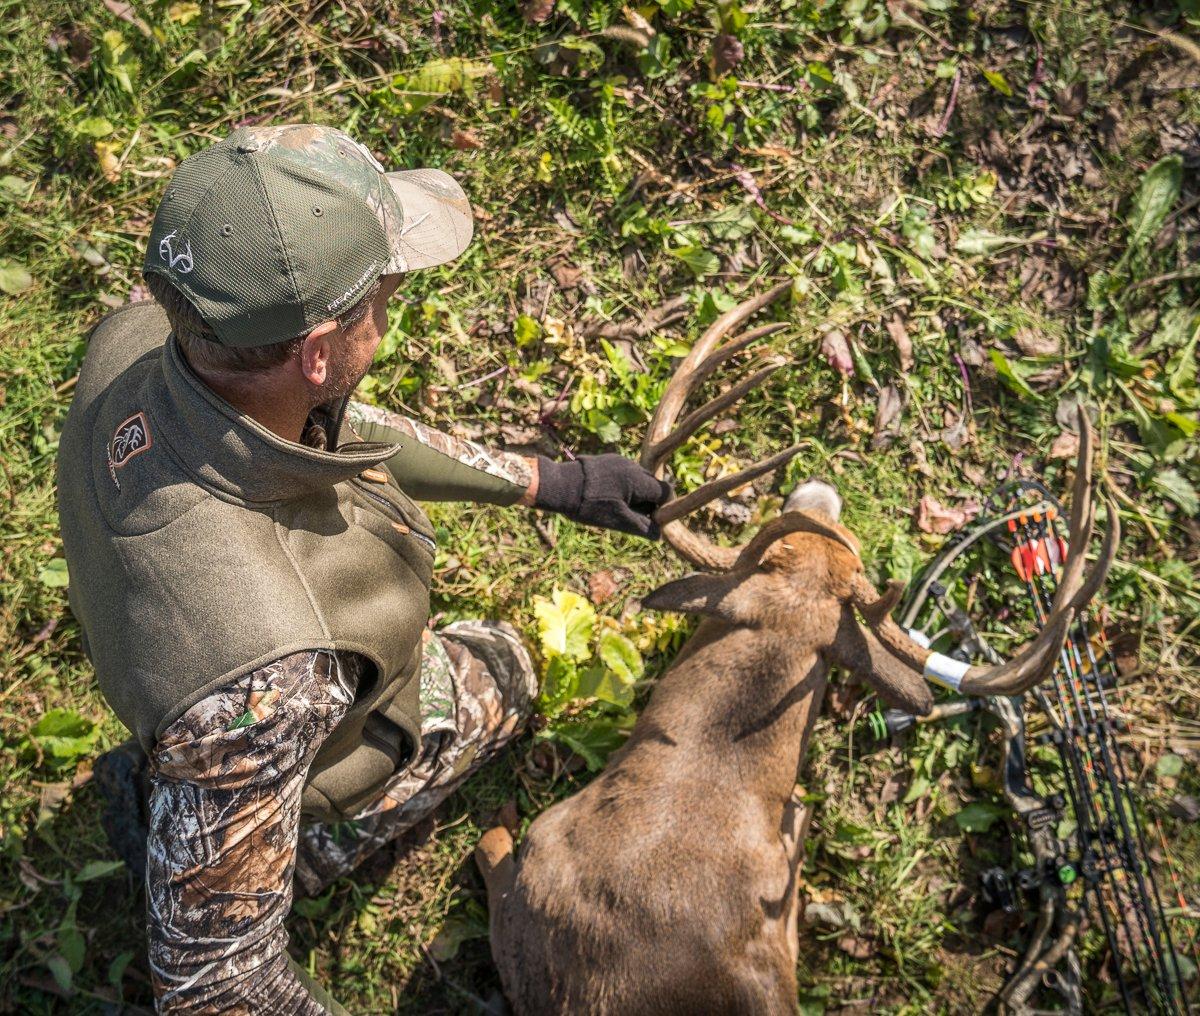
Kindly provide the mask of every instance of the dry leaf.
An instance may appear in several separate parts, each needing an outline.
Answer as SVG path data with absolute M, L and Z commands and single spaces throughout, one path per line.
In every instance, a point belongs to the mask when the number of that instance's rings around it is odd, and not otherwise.
M 1079 435 L 1063 430 L 1054 440 L 1048 453 L 1049 459 L 1075 459 L 1079 446 Z
M 557 0 L 526 0 L 521 4 L 520 11 L 523 20 L 528 24 L 535 24 L 543 22 L 549 18 L 554 10 Z
M 605 569 L 596 572 L 588 577 L 588 596 L 593 604 L 599 605 L 611 599 L 620 588 L 616 578 L 611 570 Z
M 135 13 L 132 4 L 118 0 L 104 0 L 104 6 L 114 15 L 132 25 L 147 38 L 153 38 L 153 33 L 148 24 Z
M 1013 337 L 1013 341 L 1025 356 L 1053 357 L 1058 355 L 1060 351 L 1060 343 L 1053 337 L 1031 328 L 1023 327 L 1017 329 Z
M 451 143 L 454 148 L 458 150 L 472 150 L 484 148 L 483 143 L 473 131 L 457 128 L 452 131 L 451 138 Z
M 848 376 L 853 373 L 854 366 L 847 339 L 839 329 L 830 329 L 823 337 L 820 348 L 822 354 L 828 363 L 836 370 L 844 376 Z
M 855 959 L 866 959 L 874 955 L 876 950 L 874 944 L 871 940 L 852 935 L 843 935 L 837 941 L 838 948 Z
M 116 153 L 120 150 L 120 145 L 97 140 L 94 144 L 94 150 L 103 175 L 110 182 L 117 182 L 120 176 L 119 169 L 120 164 Z
M 744 58 L 744 48 L 742 44 L 735 36 L 728 34 L 718 34 L 714 40 L 712 49 L 715 69 L 718 74 L 724 74 L 741 63 Z
M 871 443 L 873 449 L 885 448 L 898 436 L 903 401 L 900 391 L 894 384 L 887 384 L 879 391 L 874 433 Z
M 908 372 L 913 367 L 914 363 L 913 347 L 903 319 L 900 315 L 896 315 L 887 321 L 885 327 L 897 350 L 901 371 Z
M 560 262 L 551 266 L 550 271 L 559 287 L 564 290 L 576 287 L 583 273 L 583 269 L 579 267 Z
M 930 495 L 925 495 L 920 500 L 917 513 L 917 526 L 923 532 L 942 535 L 958 530 L 974 519 L 980 512 L 982 506 L 973 501 L 968 501 L 957 507 L 946 507 Z

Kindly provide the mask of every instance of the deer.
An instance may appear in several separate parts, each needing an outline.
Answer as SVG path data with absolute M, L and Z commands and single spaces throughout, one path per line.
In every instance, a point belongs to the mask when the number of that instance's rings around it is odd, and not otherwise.
M 927 676 L 972 695 L 1019 694 L 1049 676 L 1072 619 L 1102 584 L 1120 537 L 1116 508 L 1106 499 L 1106 537 L 1093 568 L 1086 570 L 1085 551 L 1095 523 L 1090 426 L 1082 410 L 1068 552 L 1050 619 L 1043 631 L 1005 663 L 972 667 L 935 653 L 910 637 L 890 616 L 904 588 L 896 581 L 879 593 L 864 573 L 859 540 L 838 521 L 842 502 L 833 488 L 817 480 L 803 484 L 784 501 L 783 510 L 742 547 L 720 546 L 682 521 L 707 501 L 777 467 L 798 451 L 796 446 L 663 505 L 657 516 L 664 540 L 698 571 L 660 586 L 642 602 L 648 608 L 699 615 L 701 622 L 656 684 L 628 739 L 592 782 L 534 819 L 516 852 L 512 833 L 503 824 L 487 830 L 475 851 L 488 896 L 492 953 L 507 1000 L 518 1016 L 609 1016 L 794 1013 L 797 1008 L 799 882 L 808 815 L 797 792 L 809 736 L 822 707 L 829 670 L 836 665 L 864 682 L 889 706 L 926 716 L 934 705 Z M 641 462 L 661 478 L 672 452 L 716 413 L 729 407 L 783 364 L 777 359 L 679 420 L 688 397 L 721 365 L 785 324 L 766 324 L 721 341 L 787 291 L 787 281 L 733 307 L 710 325 L 675 370 L 649 424 Z

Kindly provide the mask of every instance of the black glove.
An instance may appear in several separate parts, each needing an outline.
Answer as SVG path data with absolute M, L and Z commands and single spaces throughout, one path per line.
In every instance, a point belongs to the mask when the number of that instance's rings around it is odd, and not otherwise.
M 617 454 L 604 454 L 596 456 L 582 456 L 573 461 L 557 462 L 538 455 L 538 484 L 534 505 L 563 515 L 575 521 L 654 539 L 659 538 L 659 528 L 650 515 L 672 495 L 672 488 L 636 463 Z

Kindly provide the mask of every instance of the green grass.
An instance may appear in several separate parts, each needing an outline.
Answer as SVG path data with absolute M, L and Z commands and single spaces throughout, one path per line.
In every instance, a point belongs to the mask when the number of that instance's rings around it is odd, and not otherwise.
M 141 899 L 123 874 L 84 866 L 108 858 L 87 776 L 93 756 L 125 736 L 100 699 L 66 603 L 54 501 L 54 451 L 89 326 L 136 285 L 147 227 L 172 165 L 244 122 L 316 120 L 348 128 L 391 166 L 439 166 L 460 177 L 478 212 L 476 242 L 457 264 L 407 280 L 367 396 L 492 442 L 536 440 L 543 451 L 636 448 L 671 352 L 738 294 L 787 275 L 797 280 L 776 345 L 791 366 L 737 412 L 733 430 L 709 430 L 678 453 L 675 469 L 688 482 L 800 439 L 807 448 L 758 502 L 761 516 L 794 481 L 815 473 L 836 481 L 875 578 L 909 577 L 943 540 L 916 529 L 915 506 L 926 493 L 950 505 L 986 494 L 1019 455 L 1061 490 L 1063 461 L 1047 459 L 1060 398 L 1078 395 L 1099 406 L 1126 533 L 1106 594 L 1113 629 L 1140 652 L 1127 692 L 1130 758 L 1146 813 L 1161 820 L 1186 894 L 1195 906 L 1200 842 L 1175 799 L 1198 792 L 1196 518 L 1196 385 L 1185 364 L 1197 323 L 1196 88 L 1199 69 L 1127 5 L 927 1 L 894 18 L 876 1 L 721 4 L 662 0 L 640 9 L 656 34 L 626 21 L 617 2 L 561 1 L 547 21 L 527 25 L 515 4 L 138 3 L 143 29 L 97 5 L 1 3 L 5 74 L 0 95 L 0 1010 L 98 1012 L 119 998 L 149 1006 Z M 971 781 L 971 763 L 995 764 L 995 746 L 972 729 L 850 762 L 846 756 L 848 710 L 822 719 L 808 785 L 823 796 L 806 868 L 806 881 L 856 912 L 855 942 L 820 922 L 806 927 L 801 974 L 809 1012 L 864 1002 L 875 1012 L 978 1011 L 1019 939 L 986 940 L 972 898 L 982 857 L 1007 854 L 1004 827 L 964 837 L 950 818 L 965 802 L 992 797 Z M 471 1012 L 497 988 L 482 932 L 482 893 L 468 855 L 496 808 L 514 795 L 527 820 L 587 777 L 552 735 L 528 738 L 441 809 L 432 836 L 298 908 L 290 923 L 296 952 L 357 1012 Z M 665 549 L 548 520 L 558 544 L 551 551 L 520 510 L 444 507 L 433 513 L 443 538 L 434 608 L 446 617 L 504 616 L 534 635 L 533 597 L 559 588 L 584 593 L 594 571 L 618 568 L 618 594 L 597 609 L 641 642 L 654 676 L 679 642 L 671 622 L 623 608 L 682 567 Z M 593 334 L 600 321 L 634 319 L 681 292 L 691 299 L 688 321 L 632 342 L 648 370 L 625 383 Z M 1162 156 L 1185 149 L 1180 192 L 1147 236 L 1137 235 L 1139 181 Z M 893 384 L 906 398 L 895 441 L 872 448 L 879 390 Z M 879 802 L 880 786 L 920 764 L 933 776 L 931 791 L 916 802 Z M 55 758 L 32 728 L 51 710 L 65 710 L 71 739 Z M 854 345 L 855 369 L 844 379 L 820 351 L 830 326 Z M 710 58 L 717 33 L 737 35 L 745 58 L 727 75 Z M 966 443 L 943 438 L 965 408 L 959 356 L 971 382 Z M 1195 25 L 1166 3 L 1152 24 L 1195 38 Z M 884 322 L 904 321 L 914 361 L 906 370 Z M 538 411 L 569 386 L 551 433 Z M 699 519 L 730 542 L 746 534 L 714 517 Z M 733 165 L 748 170 L 773 216 L 758 206 Z M 1002 592 L 990 578 L 978 592 L 994 608 Z M 1001 378 L 988 351 L 999 351 L 1016 376 Z M 580 270 L 574 289 L 554 282 L 563 268 Z M 1182 918 L 1177 937 L 1194 940 L 1194 922 Z M 1090 973 L 1104 959 L 1089 939 Z M 597 408 L 579 392 L 612 395 Z

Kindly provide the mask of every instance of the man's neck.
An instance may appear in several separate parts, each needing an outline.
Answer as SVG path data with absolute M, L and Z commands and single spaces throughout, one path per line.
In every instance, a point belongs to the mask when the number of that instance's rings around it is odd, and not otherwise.
M 269 371 L 246 377 L 232 375 L 199 367 L 189 361 L 194 373 L 214 392 L 241 412 L 285 440 L 295 443 L 300 443 L 310 410 L 305 394 L 296 392 L 292 386 Z

